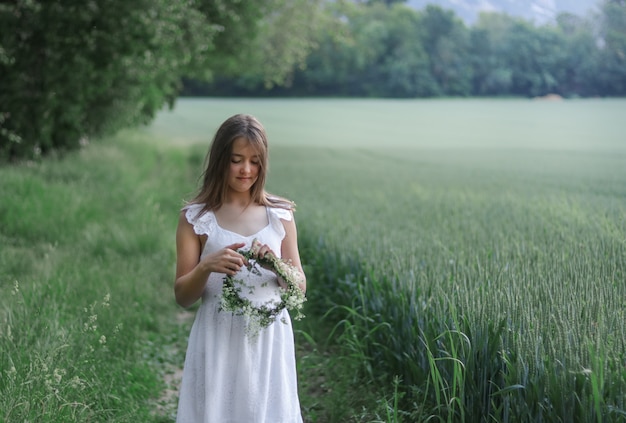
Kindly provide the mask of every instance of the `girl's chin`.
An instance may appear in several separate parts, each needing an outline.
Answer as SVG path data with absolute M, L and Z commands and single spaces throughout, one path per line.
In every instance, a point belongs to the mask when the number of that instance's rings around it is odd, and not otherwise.
M 249 186 L 234 186 L 229 187 L 229 191 L 233 193 L 239 194 L 250 193 L 252 187 L 251 185 Z

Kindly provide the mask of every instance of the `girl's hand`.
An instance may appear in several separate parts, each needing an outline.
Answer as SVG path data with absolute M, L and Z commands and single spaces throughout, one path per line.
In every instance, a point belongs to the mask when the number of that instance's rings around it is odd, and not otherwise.
M 251 245 L 251 251 L 253 259 L 262 259 L 266 257 L 269 258 L 272 256 L 277 257 L 267 244 L 261 244 L 256 238 Z
M 284 289 L 288 289 L 287 283 L 285 282 L 280 274 L 292 269 L 296 269 L 296 272 L 301 272 L 290 264 L 279 259 L 267 244 L 262 244 L 255 239 L 252 244 L 251 249 L 252 256 L 258 263 L 262 267 L 275 273 L 279 284 Z M 282 267 L 283 271 L 277 271 L 276 266 Z M 273 264 L 267 264 L 268 261 Z M 259 260 L 263 260 L 263 262 L 257 261 Z
M 234 275 L 240 271 L 241 267 L 248 264 L 246 259 L 242 255 L 237 252 L 237 250 L 245 246 L 245 243 L 234 243 L 214 253 L 209 255 L 202 260 L 203 265 L 211 272 L 227 274 L 228 275 Z
M 268 245 L 260 243 L 258 240 L 254 239 L 251 246 L 250 250 L 252 254 L 252 258 L 256 260 L 258 264 L 263 268 L 267 270 L 274 271 L 271 265 L 267 264 L 267 260 L 276 260 L 276 255 Z M 262 259 L 267 259 L 265 261 Z

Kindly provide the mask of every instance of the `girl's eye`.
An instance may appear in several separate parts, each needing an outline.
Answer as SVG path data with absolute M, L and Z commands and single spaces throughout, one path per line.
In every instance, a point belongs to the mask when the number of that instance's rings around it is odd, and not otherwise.
M 239 164 L 242 163 L 243 160 L 241 159 L 233 159 L 235 158 L 231 159 L 231 163 L 235 164 Z M 251 164 L 256 166 L 260 165 L 260 161 L 250 161 Z

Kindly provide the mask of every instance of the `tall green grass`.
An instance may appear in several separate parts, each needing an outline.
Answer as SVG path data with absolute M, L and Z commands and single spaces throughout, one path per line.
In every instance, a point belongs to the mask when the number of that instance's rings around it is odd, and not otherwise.
M 363 363 L 362 372 L 369 378 L 382 374 L 400 377 L 406 393 L 401 406 L 412 413 L 407 422 L 433 418 L 445 421 L 620 421 L 624 418 L 626 383 L 626 301 L 626 184 L 626 156 L 618 154 L 541 153 L 475 152 L 438 152 L 403 149 L 397 151 L 377 150 L 361 151 L 307 150 L 297 148 L 279 151 L 281 168 L 273 170 L 276 184 L 297 198 L 303 245 L 313 263 L 310 297 L 319 295 L 320 308 L 335 307 L 328 314 L 345 329 L 340 338 Z
M 162 373 L 165 367 L 162 343 L 175 329 L 172 281 L 176 211 L 184 194 L 180 187 L 189 187 L 186 157 L 181 151 L 151 147 L 135 133 L 124 133 L 74 154 L 48 160 L 0 168 L 0 382 L 0 422 L 24 422 L 113 421 L 120 422 L 156 421 L 155 403 L 163 387 Z
M 442 101 L 346 100 L 184 100 L 174 112 L 161 116 L 155 127 L 165 123 L 179 141 L 199 136 L 190 122 L 200 116 L 218 120 L 237 111 L 256 114 L 267 125 L 273 143 L 270 188 L 297 201 L 301 246 L 309 271 L 309 315 L 324 315 L 343 354 L 358 365 L 362 379 L 390 388 L 387 421 L 622 421 L 626 416 L 625 323 L 626 273 L 626 150 L 619 118 L 625 107 L 624 100 L 599 100 L 546 103 L 521 100 L 446 100 Z M 182 132 L 177 121 L 189 119 Z

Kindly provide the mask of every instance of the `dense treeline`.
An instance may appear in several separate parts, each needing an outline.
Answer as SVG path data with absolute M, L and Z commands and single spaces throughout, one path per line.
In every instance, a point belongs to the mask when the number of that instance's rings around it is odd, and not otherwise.
M 212 85 L 187 84 L 185 93 L 207 95 L 289 95 L 393 97 L 472 96 L 538 96 L 554 93 L 567 97 L 580 96 L 626 96 L 626 0 L 605 0 L 600 4 L 599 11 L 585 18 L 562 12 L 554 22 L 540 26 L 505 14 L 485 13 L 469 28 L 453 12 L 432 5 L 420 11 L 412 9 L 402 2 L 374 1 L 363 2 L 343 1 L 325 3 L 324 20 L 317 28 L 316 47 L 307 57 L 306 66 L 297 70 L 288 86 L 269 89 L 258 79 L 226 77 L 217 79 Z
M 16 0 L 0 2 L 0 160 L 38 156 L 51 151 L 76 148 L 84 140 L 127 126 L 150 121 L 156 112 L 179 95 L 183 76 L 199 80 L 209 80 L 214 74 L 229 75 L 241 69 L 254 69 L 251 78 L 269 84 L 281 84 L 295 65 L 302 63 L 309 49 L 310 29 L 315 21 L 316 0 L 89 0 Z

